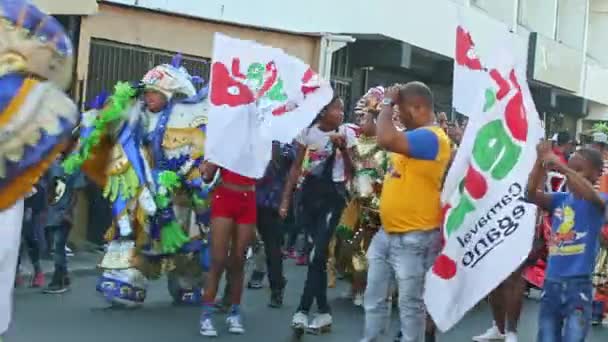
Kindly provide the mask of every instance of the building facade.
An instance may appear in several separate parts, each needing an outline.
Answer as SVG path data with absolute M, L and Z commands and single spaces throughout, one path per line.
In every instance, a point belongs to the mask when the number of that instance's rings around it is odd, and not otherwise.
M 213 32 L 219 32 L 279 47 L 302 59 L 333 79 L 337 89 L 351 104 L 368 86 L 417 79 L 427 82 L 437 94 L 437 108 L 449 112 L 451 100 L 451 61 L 454 49 L 454 28 L 462 22 L 474 33 L 480 55 L 494 48 L 495 36 L 507 34 L 511 37 L 511 50 L 527 67 L 536 103 L 549 131 L 566 130 L 580 132 L 598 121 L 608 120 L 608 93 L 602 88 L 608 81 L 608 45 L 602 42 L 608 31 L 608 0 L 398 0 L 378 0 L 372 5 L 348 0 L 293 2 L 274 0 L 243 1 L 237 0 L 183 0 L 177 1 L 155 0 L 34 0 L 38 5 L 59 17 L 74 34 L 78 49 L 76 81 L 73 92 L 83 106 L 94 94 L 124 78 L 136 79 L 146 70 L 177 52 L 184 53 L 189 67 L 204 77 L 208 72 L 207 62 L 211 56 Z M 351 44 L 337 52 L 347 41 Z
M 377 0 L 373 3 L 348 0 L 310 0 L 303 2 L 276 0 L 178 0 L 34 0 L 38 5 L 54 14 L 69 28 L 78 50 L 73 94 L 83 108 L 100 90 L 109 90 L 118 81 L 136 81 L 154 65 L 167 61 L 177 52 L 184 54 L 187 67 L 204 79 L 208 76 L 214 32 L 221 32 L 238 38 L 249 39 L 281 48 L 305 61 L 327 78 L 331 78 L 337 91 L 344 97 L 349 107 L 371 86 L 416 80 L 425 81 L 435 92 L 437 110 L 451 112 L 453 59 L 456 26 L 463 23 L 474 34 L 479 55 L 487 54 L 495 48 L 496 37 L 507 35 L 511 49 L 520 64 L 526 66 L 535 101 L 549 134 L 563 130 L 577 133 L 589 128 L 597 121 L 608 121 L 608 92 L 603 88 L 608 82 L 608 45 L 602 41 L 608 34 L 608 0 Z M 100 235 L 96 227 L 90 235 Z
M 335 55 L 332 75 L 341 93 L 348 95 L 352 102 L 366 87 L 382 83 L 420 79 L 429 83 L 437 95 L 438 107 L 442 110 L 449 109 L 451 101 L 451 60 L 454 49 L 454 29 L 460 23 L 464 23 L 474 34 L 480 55 L 493 49 L 495 38 L 499 35 L 510 34 L 511 49 L 520 61 L 527 65 L 529 78 L 538 108 L 550 131 L 565 130 L 580 131 L 595 121 L 608 119 L 608 93 L 602 88 L 608 81 L 608 45 L 602 43 L 602 38 L 608 34 L 608 0 L 396 0 L 378 0 L 372 4 L 347 0 L 294 2 L 277 0 L 240 1 L 236 0 L 208 0 L 203 3 L 196 0 L 167 1 L 161 0 L 112 0 L 106 2 L 175 14 L 220 23 L 288 32 L 297 36 L 324 33 L 346 35 L 356 38 L 356 42 Z

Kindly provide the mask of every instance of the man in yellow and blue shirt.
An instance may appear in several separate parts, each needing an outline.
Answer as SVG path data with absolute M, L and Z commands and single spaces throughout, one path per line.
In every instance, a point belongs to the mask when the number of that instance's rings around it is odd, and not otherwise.
M 399 305 L 401 321 L 402 342 L 410 341 L 421 342 L 425 337 L 425 313 L 423 297 L 425 273 L 431 266 L 440 249 L 440 238 L 439 227 L 441 220 L 440 195 L 444 175 L 451 157 L 450 139 L 440 127 L 435 125 L 432 91 L 421 82 L 413 82 L 391 88 L 378 119 L 378 143 L 391 152 L 391 165 L 383 186 L 380 204 L 380 214 L 383 228 L 374 238 L 368 250 L 368 279 L 364 302 L 366 317 L 364 337 L 362 341 L 375 341 L 383 330 L 386 311 L 386 297 L 391 275 L 395 275 L 399 290 Z M 400 119 L 407 128 L 407 132 L 400 132 L 394 125 L 391 118 L 395 104 L 399 106 Z

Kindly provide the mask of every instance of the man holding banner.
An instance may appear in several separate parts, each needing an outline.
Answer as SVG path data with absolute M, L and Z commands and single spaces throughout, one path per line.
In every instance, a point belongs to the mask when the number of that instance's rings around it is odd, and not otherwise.
M 401 322 L 401 341 L 423 341 L 426 315 L 423 301 L 424 275 L 433 263 L 440 248 L 440 238 L 439 229 L 441 213 L 440 202 L 440 191 L 444 174 L 451 156 L 450 140 L 442 129 L 435 125 L 432 91 L 421 82 L 412 82 L 405 85 L 391 88 L 388 93 L 378 120 L 377 139 L 379 145 L 391 152 L 391 164 L 386 176 L 380 202 L 380 215 L 383 228 L 373 238 L 368 251 L 369 265 L 367 287 L 364 297 L 365 319 L 364 342 L 375 341 L 381 333 L 387 315 L 386 298 L 392 274 L 396 276 L 399 293 L 399 306 Z M 395 105 L 399 105 L 399 117 L 408 130 L 404 133 L 397 129 L 391 119 Z

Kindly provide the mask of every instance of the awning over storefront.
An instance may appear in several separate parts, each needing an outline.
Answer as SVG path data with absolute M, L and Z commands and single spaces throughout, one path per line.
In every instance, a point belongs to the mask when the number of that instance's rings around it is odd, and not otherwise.
M 55 15 L 91 15 L 96 13 L 98 9 L 97 0 L 30 0 L 35 4 L 47 13 Z

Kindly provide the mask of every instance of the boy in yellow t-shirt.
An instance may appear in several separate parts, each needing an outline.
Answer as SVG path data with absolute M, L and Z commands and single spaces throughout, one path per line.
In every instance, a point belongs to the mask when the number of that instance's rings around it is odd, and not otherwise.
M 365 316 L 365 329 L 363 341 L 375 341 L 383 330 L 386 305 L 385 297 L 388 290 L 391 275 L 395 274 L 399 289 L 399 306 L 401 318 L 402 341 L 422 341 L 425 337 L 425 312 L 423 300 L 424 280 L 425 273 L 431 266 L 440 249 L 439 227 L 441 218 L 440 193 L 444 175 L 451 157 L 451 145 L 447 134 L 435 122 L 432 92 L 424 83 L 413 82 L 390 89 L 378 120 L 378 143 L 391 153 L 391 165 L 385 179 L 380 202 L 380 215 L 383 228 L 374 237 L 368 251 L 368 261 L 369 265 L 367 287 L 364 298 Z M 409 131 L 399 132 L 391 120 L 394 105 L 398 105 L 400 118 Z

